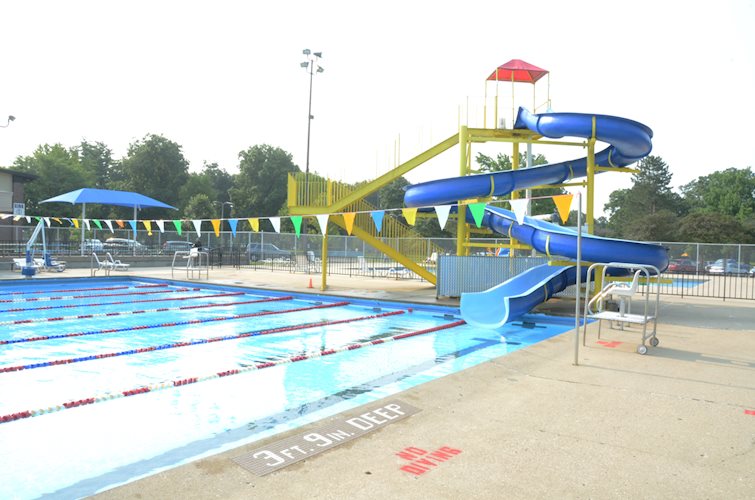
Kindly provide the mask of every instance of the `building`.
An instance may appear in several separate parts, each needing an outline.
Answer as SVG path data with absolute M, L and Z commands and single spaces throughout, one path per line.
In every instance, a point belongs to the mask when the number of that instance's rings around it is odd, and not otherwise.
M 6 214 L 25 215 L 25 207 L 24 202 L 25 196 L 24 191 L 25 183 L 37 179 L 36 175 L 3 168 L 0 168 L 0 214 Z M 0 241 L 7 242 L 14 242 L 16 238 L 13 226 L 13 220 L 9 218 L 0 221 Z

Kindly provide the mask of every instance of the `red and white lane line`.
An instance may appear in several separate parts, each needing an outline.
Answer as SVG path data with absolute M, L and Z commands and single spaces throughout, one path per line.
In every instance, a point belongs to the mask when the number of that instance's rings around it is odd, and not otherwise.
M 225 302 L 184 306 L 127 311 L 123 311 L 104 313 L 98 313 L 82 315 L 76 315 L 47 318 L 35 318 L 16 320 L 0 321 L 0 326 L 9 325 L 18 325 L 45 322 L 57 322 L 69 320 L 74 320 L 87 319 L 99 317 L 109 317 L 150 313 L 198 309 L 203 308 L 222 307 L 288 300 L 293 300 L 294 296 L 282 296 L 277 297 L 234 302 Z M 0 345 L 7 344 L 16 343 L 17 341 L 0 340 Z M 42 340 L 45 338 L 38 337 Z
M 98 395 L 45 408 L 33 410 L 25 410 L 0 416 L 0 423 L 5 423 L 101 402 L 168 389 L 181 387 L 196 383 L 263 369 L 279 365 L 317 358 L 338 353 L 386 343 L 452 328 L 465 324 L 463 320 L 430 328 L 360 343 L 349 344 L 341 347 L 320 350 L 304 354 L 299 354 L 273 361 L 269 361 L 251 364 L 241 368 L 236 368 L 206 375 L 181 379 L 146 385 L 132 389 Z M 406 311 L 394 311 L 390 312 L 356 318 L 292 326 L 246 333 L 241 335 L 249 336 L 323 326 L 360 321 L 404 313 Z
M 52 293 L 75 292 L 94 291 L 117 290 L 128 289 L 132 287 L 127 285 L 121 286 L 101 287 L 89 288 L 71 289 L 49 290 L 18 291 L 0 293 L 0 296 L 11 295 L 13 296 L 18 295 L 35 294 Z M 133 288 L 148 288 L 165 287 L 170 285 L 167 283 L 161 283 L 157 284 L 145 284 L 133 286 Z
M 120 328 L 105 329 L 28 338 L 0 342 L 0 345 L 47 340 L 77 337 L 93 335 L 116 333 L 135 330 L 142 330 L 156 328 L 190 325 L 255 317 L 291 313 L 349 305 L 346 301 L 327 304 L 322 304 L 278 311 L 264 311 L 208 318 L 199 318 L 190 320 L 146 325 L 138 325 Z M 207 343 L 206 338 L 192 341 L 173 344 L 165 344 L 157 346 L 151 346 L 114 353 L 98 354 L 75 358 L 41 362 L 28 365 L 21 365 L 0 367 L 0 373 L 16 371 L 27 369 L 58 365 L 124 355 L 140 353 L 198 344 Z M 240 337 L 230 336 L 222 341 Z
M 0 299 L 0 303 L 14 303 L 37 302 L 49 301 L 68 300 L 101 297 L 134 296 L 160 294 L 171 293 L 179 291 L 196 290 L 200 290 L 197 288 L 176 288 L 178 289 L 166 290 L 143 291 L 133 292 L 125 292 L 106 294 L 99 294 L 93 295 L 89 294 L 85 295 L 73 295 L 63 296 L 41 297 L 17 298 L 11 299 Z
M 171 297 L 155 299 L 149 299 L 129 301 L 121 301 L 98 303 L 70 304 L 54 306 L 45 306 L 33 308 L 17 308 L 0 310 L 0 313 L 9 312 L 24 312 L 56 309 L 90 307 L 132 304 L 151 302 L 190 300 L 209 298 L 244 295 L 246 293 L 240 290 L 239 292 L 229 292 L 220 294 L 200 295 L 184 297 Z M 183 288 L 170 291 L 177 292 L 199 291 L 203 288 Z M 118 313 L 109 313 L 116 316 Z

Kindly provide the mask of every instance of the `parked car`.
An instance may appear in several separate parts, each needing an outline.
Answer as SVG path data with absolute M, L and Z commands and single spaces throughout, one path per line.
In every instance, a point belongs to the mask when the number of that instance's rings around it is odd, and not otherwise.
M 102 252 L 104 248 L 103 243 L 98 239 L 85 239 L 83 243 L 85 252 Z
M 190 241 L 165 241 L 162 246 L 161 253 L 166 254 L 171 254 L 177 251 L 189 251 L 193 247 L 194 243 Z
M 148 253 L 148 248 L 144 245 L 134 240 L 119 238 L 108 238 L 103 245 L 103 249 L 105 252 L 109 252 L 114 255 L 119 254 L 133 254 L 134 252 L 137 254 L 144 254 Z
M 695 273 L 697 269 L 695 262 L 691 260 L 687 259 L 674 259 L 670 261 L 668 266 L 667 271 L 671 273 Z
M 249 243 L 247 246 L 246 251 L 247 256 L 250 261 L 254 261 L 268 259 L 285 259 L 289 260 L 292 259 L 292 252 L 287 250 L 283 250 L 272 244 Z
M 719 259 L 709 268 L 709 273 L 714 274 L 725 274 L 746 275 L 750 273 L 750 264 L 740 263 L 732 259 Z
M 750 270 L 749 275 L 750 273 L 750 277 L 755 277 L 755 266 L 753 266 Z

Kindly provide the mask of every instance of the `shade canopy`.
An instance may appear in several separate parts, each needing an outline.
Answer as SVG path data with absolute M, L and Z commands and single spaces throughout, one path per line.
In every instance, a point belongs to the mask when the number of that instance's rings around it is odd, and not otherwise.
M 487 79 L 488 81 L 492 81 L 532 83 L 533 84 L 541 78 L 549 73 L 548 71 L 518 59 L 513 59 L 495 69 Z
M 135 209 L 139 209 L 151 207 L 176 209 L 176 208 L 162 202 L 141 194 L 133 192 L 87 188 L 83 188 L 78 190 L 73 191 L 50 198 L 42 201 L 39 203 L 59 202 L 75 204 L 99 204 L 132 207 Z

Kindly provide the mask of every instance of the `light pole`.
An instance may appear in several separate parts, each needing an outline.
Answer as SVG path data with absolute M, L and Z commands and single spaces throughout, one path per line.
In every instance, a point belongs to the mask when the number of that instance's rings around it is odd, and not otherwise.
M 305 173 L 305 204 L 309 207 L 309 168 L 310 148 L 311 126 L 311 122 L 314 117 L 312 114 L 312 99 L 313 77 L 315 73 L 322 73 L 325 69 L 319 63 L 319 59 L 322 58 L 322 52 L 316 52 L 312 53 L 309 49 L 304 49 L 303 53 L 307 58 L 307 60 L 299 64 L 310 74 L 309 91 L 308 120 L 307 145 Z
M 231 211 L 233 207 L 234 206 L 232 202 L 225 201 L 227 202 L 222 202 L 221 209 L 221 221 L 224 217 L 224 209 L 225 205 L 229 205 L 230 206 L 229 213 L 230 216 L 231 212 Z
M 8 127 L 11 122 L 15 121 L 15 117 L 13 115 L 9 115 L 7 119 L 7 121 L 5 125 L 0 125 L 0 128 L 4 128 Z

